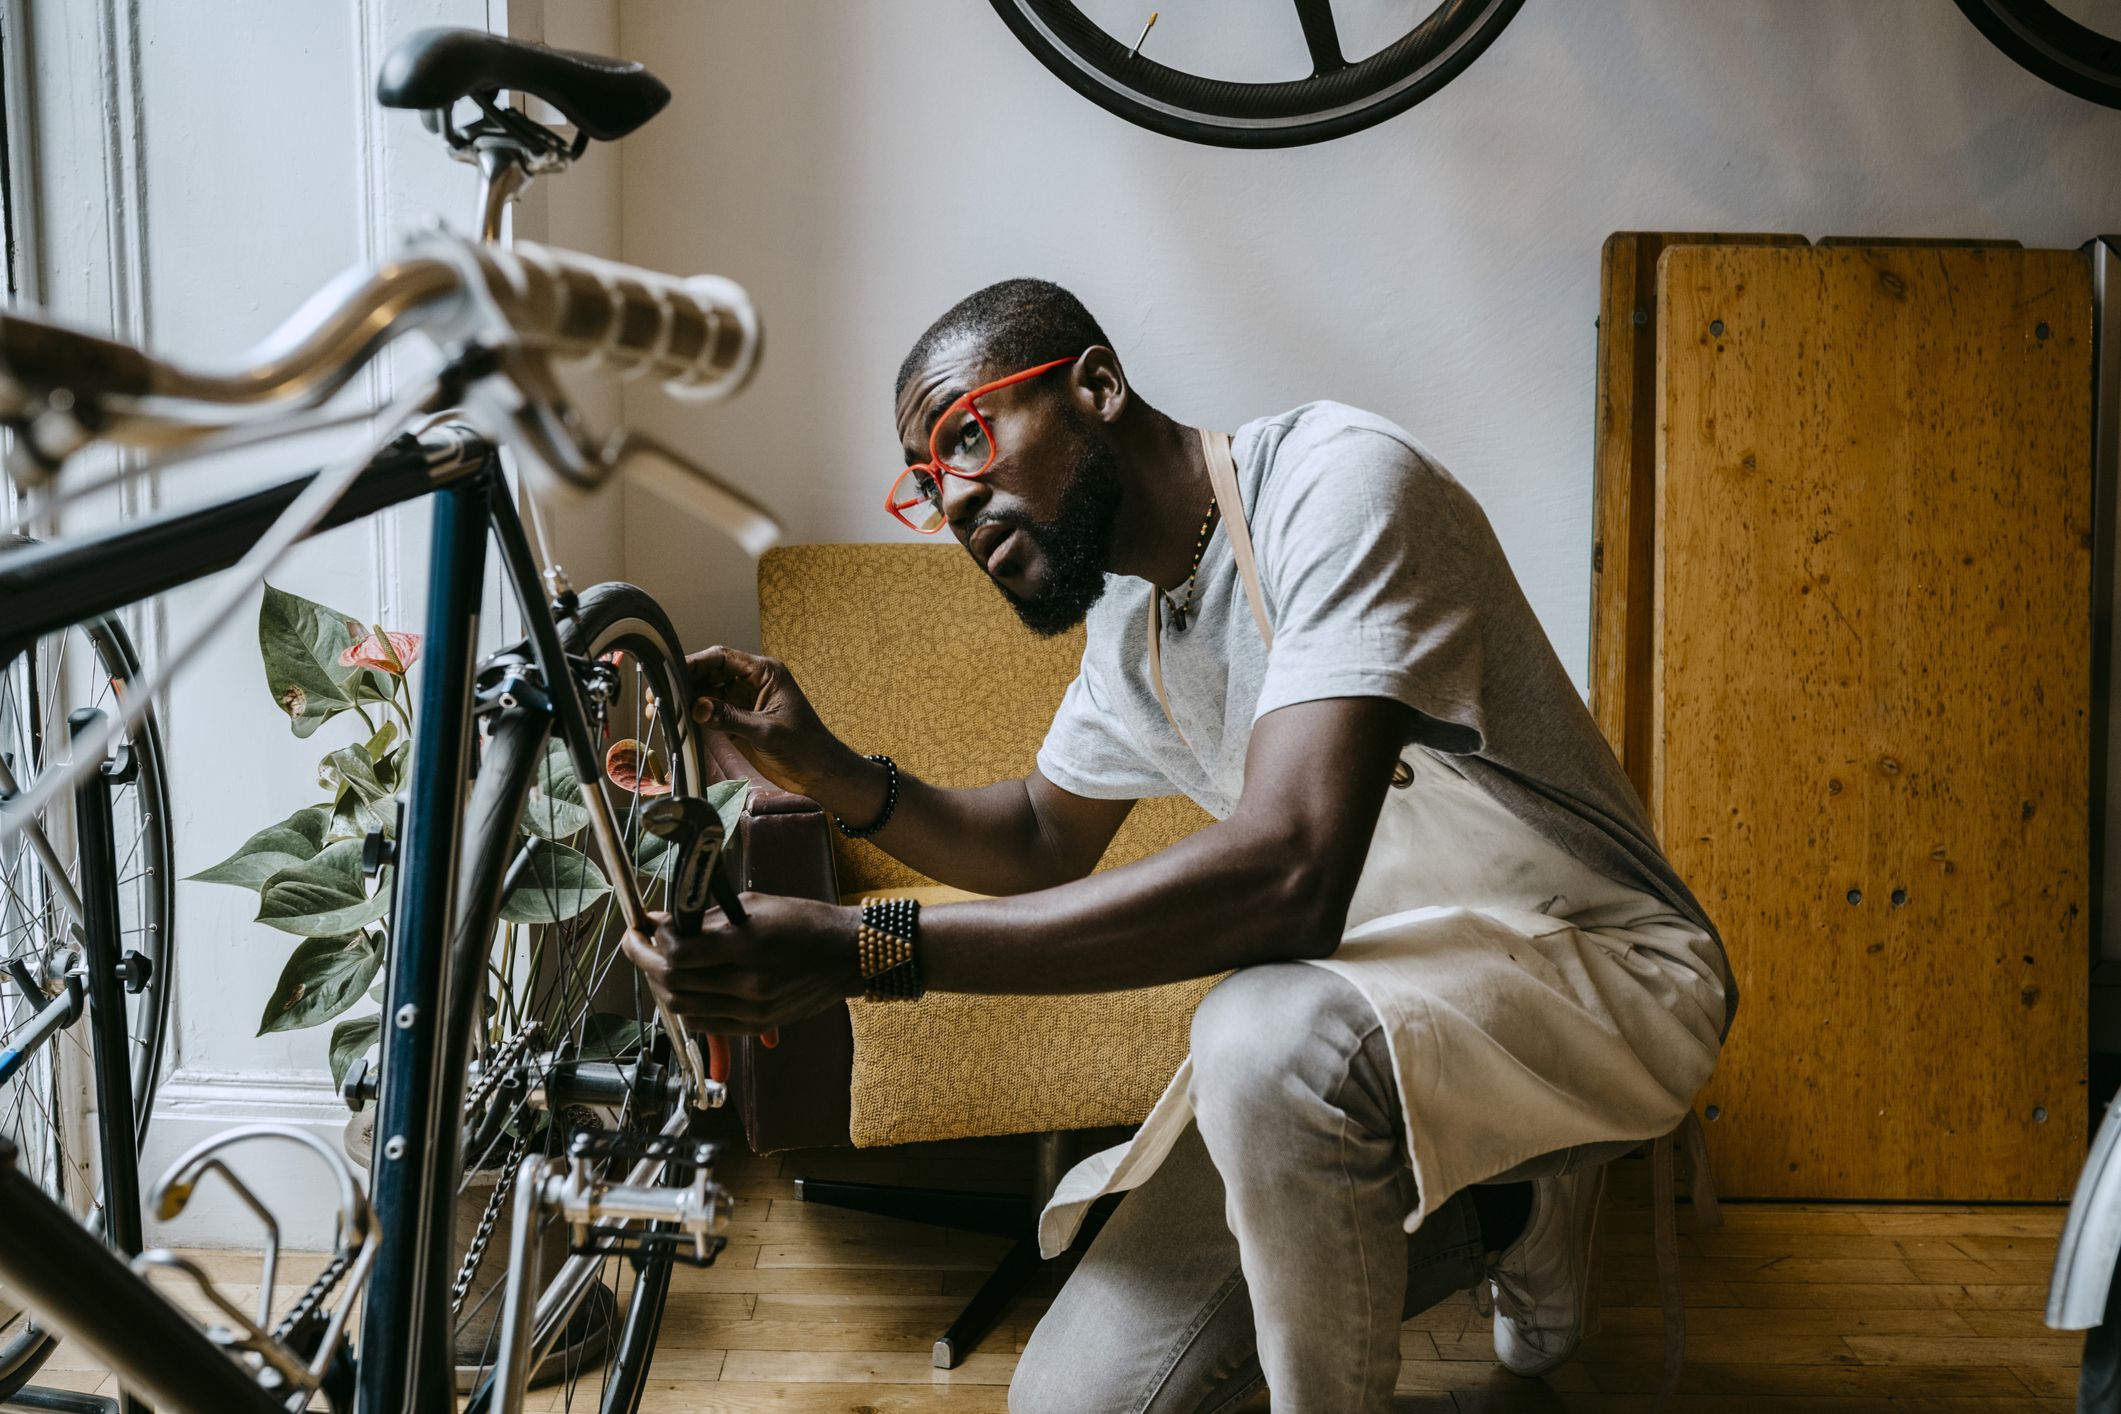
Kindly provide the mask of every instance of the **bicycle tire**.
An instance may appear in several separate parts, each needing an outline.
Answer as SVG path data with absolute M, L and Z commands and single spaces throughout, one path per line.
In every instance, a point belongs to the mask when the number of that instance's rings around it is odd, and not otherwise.
M 989 0 L 1000 18 L 1049 71 L 1103 109 L 1139 126 L 1185 141 L 1236 148 L 1283 148 L 1322 142 L 1361 131 L 1407 110 L 1438 91 L 1484 52 L 1521 8 L 1522 0 L 1446 0 L 1403 37 L 1364 59 L 1317 71 L 1307 78 L 1265 83 L 1212 79 L 1164 66 L 1104 31 L 1069 0 Z M 1299 2 L 1300 16 L 1313 8 Z
M 1955 0 L 1960 9 L 1985 37 L 2020 66 L 2049 83 L 2079 97 L 2112 108 L 2121 108 L 2121 38 L 2099 33 L 2071 18 L 2047 0 Z
M 630 584 L 597 585 L 581 593 L 575 614 L 561 626 L 561 642 L 572 660 L 612 666 L 620 682 L 604 708 L 607 743 L 629 738 L 667 756 L 669 793 L 696 795 L 705 784 L 703 752 L 689 715 L 689 685 L 682 651 L 666 615 L 645 592 Z M 636 1263 L 622 1301 L 615 1292 L 607 1309 L 592 1296 L 586 1321 L 575 1345 L 595 1352 L 603 1376 L 599 1407 L 611 1414 L 629 1414 L 638 1406 L 672 1274 L 668 1259 L 649 1258 Z M 499 880 L 517 858 L 516 824 L 524 803 L 498 800 L 505 787 L 480 784 L 522 779 L 524 751 L 544 752 L 536 780 L 550 786 L 552 757 L 543 731 L 497 731 L 490 737 L 475 782 L 465 849 L 465 879 Z M 553 926 L 571 954 L 556 965 L 577 966 L 584 947 L 591 950 L 587 972 L 630 979 L 636 1016 L 650 1015 L 643 985 L 616 951 L 621 928 L 612 911 Z M 484 1301 L 471 1306 L 457 1325 L 459 1391 L 471 1393 L 470 1411 L 489 1407 L 493 1341 L 473 1326 L 490 1314 Z M 610 995 L 610 982 L 598 979 L 571 996 L 562 986 L 563 1014 L 557 1023 L 538 1017 L 564 1035 L 554 1054 L 570 1042 L 581 1047 L 591 1005 Z M 578 1407 L 576 1385 L 590 1365 L 587 1354 L 561 1359 L 558 1351 L 541 1364 L 538 1383 L 565 1382 L 567 1407 Z M 501 1131 L 527 1115 L 527 1107 L 501 1121 L 491 1109 L 465 1116 L 467 1136 Z M 468 1143 L 459 1182 L 493 1156 Z M 539 1152 L 559 1152 L 567 1136 L 556 1123 L 546 1128 Z M 622 1112 L 614 1123 L 656 1129 L 661 1117 Z M 643 687 L 654 694 L 641 716 L 627 720 L 622 706 L 639 701 Z M 615 805 L 645 796 L 606 783 Z M 480 1340 L 481 1358 L 465 1362 L 468 1339 Z M 653 1027 L 638 1044 L 643 1050 L 660 1044 Z M 587 1291 L 600 1290 L 615 1256 Z M 491 1038 L 493 1048 L 509 1045 L 510 1033 Z M 622 831 L 636 824 L 622 812 Z
M 160 1077 L 163 1034 L 167 1025 L 175 874 L 166 769 L 158 722 L 152 714 L 127 740 L 138 774 L 114 793 L 121 867 L 132 872 L 119 889 L 122 944 L 147 962 L 146 983 L 127 1001 L 135 1145 L 144 1147 Z M 89 705 L 113 711 L 140 672 L 138 656 L 120 619 L 105 615 L 47 638 L 0 665 L 0 746 L 16 767 L 43 760 L 48 733 L 63 729 L 62 705 Z M 42 1059 L 10 1083 L 18 1088 L 13 1109 L 0 1098 L 0 1131 L 20 1140 L 27 1093 L 40 1085 L 49 1098 L 44 1126 L 60 1132 L 30 1171 L 44 1189 L 92 1224 L 97 1221 L 94 1160 L 67 1154 L 63 1131 L 75 1127 L 88 1136 L 85 1093 Z M 27 961 L 52 955 L 59 942 L 58 904 L 34 853 L 16 840 L 0 851 L 0 958 Z M 58 1338 L 0 1301 L 0 1401 L 16 1395 L 48 1357 Z M 79 639 L 96 664 L 86 703 L 69 704 L 59 695 L 67 675 L 66 657 Z M 6 1046 L 16 1019 L 14 1003 L 0 1000 L 0 1047 Z M 26 536 L 0 536 L 0 549 L 31 543 Z M 86 1042 L 74 1039 L 82 1058 L 66 1066 L 87 1064 Z M 65 1103 L 70 1093 L 81 1111 Z

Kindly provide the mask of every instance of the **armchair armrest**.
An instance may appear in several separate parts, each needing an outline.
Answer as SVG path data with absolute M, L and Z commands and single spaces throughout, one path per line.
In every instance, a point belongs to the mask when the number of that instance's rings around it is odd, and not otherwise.
M 756 1153 L 848 1143 L 853 1040 L 847 1008 L 836 1005 L 804 1021 L 780 1028 L 779 1045 L 768 1049 L 752 1037 L 732 1038 L 730 1088 L 750 1145 Z M 748 779 L 754 788 L 739 826 L 738 858 L 742 863 L 741 888 L 833 902 L 839 899 L 828 817 L 818 803 L 765 781 L 724 733 L 703 729 L 711 779 Z
M 805 796 L 781 790 L 760 774 L 725 733 L 702 727 L 700 731 L 707 758 L 709 780 L 747 780 L 754 790 L 746 813 L 757 814 L 799 813 L 805 810 L 818 811 L 822 808 Z

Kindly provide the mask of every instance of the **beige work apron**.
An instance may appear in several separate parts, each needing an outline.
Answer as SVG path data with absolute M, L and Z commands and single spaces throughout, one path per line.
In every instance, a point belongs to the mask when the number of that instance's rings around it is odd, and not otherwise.
M 1337 953 L 1311 962 L 1342 975 L 1367 997 L 1385 1030 L 1402 1103 L 1418 1205 L 1403 1220 L 1409 1233 L 1459 1189 L 1506 1173 L 1533 1159 L 1579 1146 L 1659 1137 L 1673 1130 L 1714 1065 L 1724 1007 L 1704 933 L 1660 899 L 1598 875 L 1511 814 L 1436 752 L 1414 745 L 1402 757 L 1406 788 L 1388 790 Z M 1065 1175 L 1040 1218 L 1040 1246 L 1048 1258 L 1067 1248 L 1093 1200 L 1146 1181 L 1191 1120 L 1189 1055 L 1132 1140 L 1084 1159 Z M 1202 433 L 1213 488 L 1252 611 L 1271 652 L 1272 636 L 1226 434 Z M 1156 599 L 1152 595 L 1148 639 L 1151 680 L 1168 718 L 1173 714 L 1161 677 Z

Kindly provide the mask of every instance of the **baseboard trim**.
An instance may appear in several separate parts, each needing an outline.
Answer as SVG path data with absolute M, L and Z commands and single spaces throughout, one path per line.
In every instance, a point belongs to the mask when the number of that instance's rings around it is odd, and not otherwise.
M 273 1123 L 304 1130 L 337 1149 L 350 1114 L 324 1074 L 179 1069 L 161 1081 L 141 1165 L 143 1196 L 168 1167 L 193 1146 L 242 1124 Z M 228 1152 L 227 1163 L 277 1219 L 282 1246 L 292 1250 L 330 1250 L 333 1245 L 336 1185 L 328 1182 L 320 1159 L 299 1145 L 256 1141 Z M 260 1248 L 265 1234 L 256 1217 L 219 1178 L 204 1180 L 181 1215 L 166 1222 L 147 1215 L 147 1240 L 158 1245 L 215 1248 Z

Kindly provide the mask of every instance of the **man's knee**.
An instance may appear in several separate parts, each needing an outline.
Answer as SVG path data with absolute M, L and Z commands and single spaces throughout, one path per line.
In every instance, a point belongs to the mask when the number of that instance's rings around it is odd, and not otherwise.
M 1034 1329 L 1018 1359 L 1007 1391 L 1008 1414 L 1087 1414 L 1091 1411 L 1122 1411 L 1132 1408 L 1137 1391 L 1112 1387 L 1119 1372 L 1100 1356 L 1110 1341 L 1123 1339 L 1126 1332 L 1108 1331 L 1100 1339 L 1096 1333 L 1080 1329 L 1070 1330 L 1050 1313 Z
M 1301 962 L 1263 964 L 1241 969 L 1211 988 L 1195 1011 L 1190 1034 L 1193 1063 L 1192 1096 L 1196 1109 L 1214 1106 L 1219 1099 L 1247 1107 L 1296 1088 L 1325 1086 L 1347 1073 L 1347 1057 L 1378 1024 L 1362 993 L 1335 972 Z
M 1070 1372 L 1060 1367 L 1062 1352 L 1048 1350 L 1055 1342 L 1041 1342 L 1035 1329 L 1032 1337 L 1019 1357 L 1008 1388 L 1007 1405 L 1010 1414 L 1079 1414 L 1086 1406 L 1080 1402 L 1081 1386 L 1079 1380 L 1070 1378 Z

